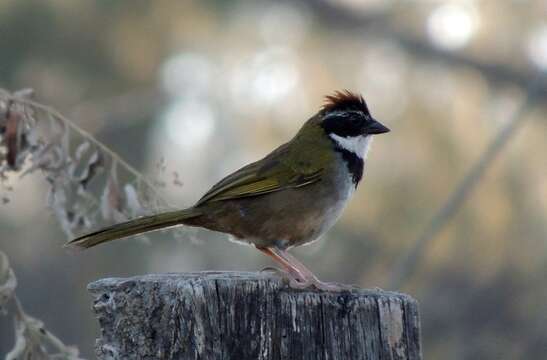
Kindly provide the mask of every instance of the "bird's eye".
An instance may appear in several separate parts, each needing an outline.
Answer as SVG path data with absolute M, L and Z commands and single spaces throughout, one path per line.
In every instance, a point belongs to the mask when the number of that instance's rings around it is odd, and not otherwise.
M 354 126 L 361 126 L 363 123 L 363 119 L 355 117 L 354 117 L 350 119 L 350 123 Z

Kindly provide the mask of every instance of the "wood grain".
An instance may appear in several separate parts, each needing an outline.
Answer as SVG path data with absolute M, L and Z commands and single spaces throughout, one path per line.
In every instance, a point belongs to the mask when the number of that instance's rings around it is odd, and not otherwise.
M 287 359 L 333 360 L 348 359 L 405 359 L 414 360 L 421 359 L 419 318 L 417 302 L 407 295 L 387 291 L 355 289 L 337 293 L 290 289 L 281 278 L 266 273 L 218 272 L 202 272 L 198 273 L 148 275 L 129 278 L 115 278 L 98 280 L 88 286 L 95 299 L 93 308 L 101 326 L 101 336 L 96 345 L 97 356 L 101 359 L 226 359 L 248 360 Z

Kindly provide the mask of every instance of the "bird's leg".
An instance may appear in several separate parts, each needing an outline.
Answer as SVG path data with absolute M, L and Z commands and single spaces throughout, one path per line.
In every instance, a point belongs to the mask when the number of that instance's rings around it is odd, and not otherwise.
M 284 260 L 294 268 L 301 274 L 302 274 L 304 278 L 310 282 L 319 282 L 318 278 L 303 264 L 293 256 L 286 251 L 276 248 L 271 248 L 271 251 L 275 253 L 275 255 Z
M 304 275 L 288 261 L 278 255 L 273 249 L 277 249 L 273 247 L 257 248 L 258 250 L 275 260 L 278 263 L 286 270 L 286 272 L 282 270 L 274 268 L 269 269 L 274 269 L 279 271 L 289 278 L 290 286 L 300 288 L 309 286 Z
M 318 289 L 326 291 L 338 291 L 346 289 L 345 287 L 335 284 L 331 283 L 323 282 L 316 277 L 311 270 L 310 270 L 303 264 L 297 259 L 288 252 L 280 249 L 274 248 L 273 251 L 277 252 L 277 255 L 282 258 L 293 266 L 297 269 L 304 275 L 305 281 L 305 287 L 309 287 L 312 286 Z
M 336 284 L 325 283 L 321 281 L 308 269 L 300 262 L 286 251 L 275 247 L 267 247 L 259 249 L 261 251 L 272 258 L 283 266 L 289 272 L 290 286 L 294 288 L 305 288 L 313 286 L 320 290 L 331 291 L 339 291 L 347 288 Z

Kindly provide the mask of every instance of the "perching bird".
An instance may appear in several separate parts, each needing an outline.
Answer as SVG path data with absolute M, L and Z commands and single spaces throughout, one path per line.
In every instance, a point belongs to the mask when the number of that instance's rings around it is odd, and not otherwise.
M 278 262 L 286 271 L 292 287 L 314 287 L 326 290 L 338 290 L 338 286 L 320 281 L 302 264 L 286 251 L 292 247 L 307 244 L 317 239 L 329 229 L 337 220 L 356 189 L 362 177 L 366 156 L 374 135 L 385 133 L 390 130 L 372 117 L 363 98 L 346 90 L 327 97 L 324 106 L 306 122 L 293 139 L 279 147 L 262 159 L 243 167 L 214 185 L 193 207 L 139 218 L 84 235 L 66 244 L 86 248 L 113 240 L 164 228 L 181 225 L 193 226 L 230 234 L 254 247 Z

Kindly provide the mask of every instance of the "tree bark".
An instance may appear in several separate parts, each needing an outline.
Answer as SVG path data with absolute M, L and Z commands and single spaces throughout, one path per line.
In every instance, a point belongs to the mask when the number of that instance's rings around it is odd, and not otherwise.
M 267 273 L 215 272 L 147 275 L 124 279 L 118 278 L 102 279 L 90 284 L 88 289 L 95 296 L 94 309 L 101 327 L 101 336 L 95 345 L 98 359 L 234 359 L 238 360 L 295 359 L 326 360 L 357 359 L 421 359 L 419 318 L 417 302 L 407 295 L 387 291 L 355 289 L 336 293 L 311 290 L 295 290 L 288 287 L 284 280 Z

